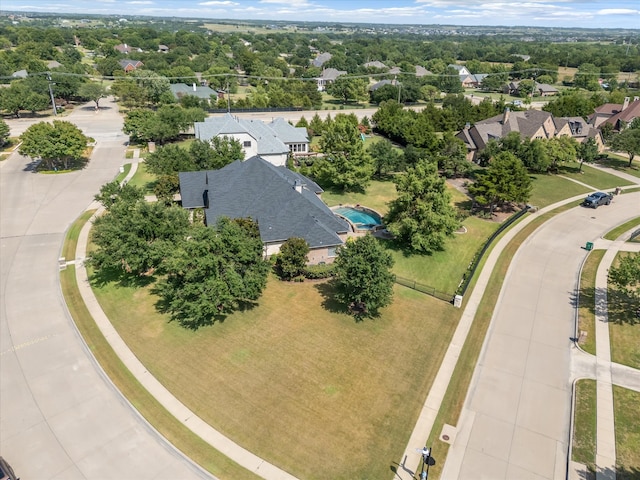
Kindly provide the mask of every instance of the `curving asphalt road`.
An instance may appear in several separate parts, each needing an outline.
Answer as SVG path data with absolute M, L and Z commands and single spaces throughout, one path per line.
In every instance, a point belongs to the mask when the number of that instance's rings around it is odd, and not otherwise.
M 126 137 L 121 133 L 122 121 L 113 102 L 103 101 L 103 108 L 98 113 L 90 106 L 76 109 L 70 116 L 61 118 L 72 122 L 98 141 L 90 162 L 85 170 L 59 175 L 41 175 L 30 170 L 29 160 L 15 153 L 0 164 L 0 452 L 22 479 L 176 479 L 211 478 L 157 434 L 122 397 L 99 368 L 77 332 L 61 296 L 58 280 L 58 259 L 66 229 L 90 203 L 101 185 L 113 179 L 124 159 Z M 34 120 L 9 120 L 12 135 L 20 135 Z

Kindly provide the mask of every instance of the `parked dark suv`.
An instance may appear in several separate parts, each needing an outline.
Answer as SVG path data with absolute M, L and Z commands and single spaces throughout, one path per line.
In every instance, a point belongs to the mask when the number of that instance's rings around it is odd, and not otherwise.
M 12 469 L 6 461 L 1 457 L 0 458 L 0 480 L 19 480 L 15 475 Z
M 614 197 L 610 194 L 602 192 L 591 193 L 583 202 L 584 207 L 597 208 L 601 205 L 609 205 Z

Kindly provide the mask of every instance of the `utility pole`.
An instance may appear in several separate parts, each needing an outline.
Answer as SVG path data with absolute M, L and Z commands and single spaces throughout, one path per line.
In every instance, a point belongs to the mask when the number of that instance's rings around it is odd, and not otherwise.
M 50 72 L 47 72 L 47 76 L 49 91 L 51 99 L 53 110 L 54 116 L 57 116 L 57 112 L 54 95 L 53 94 L 52 86 L 53 84 L 51 78 Z
M 230 90 L 229 81 L 227 78 L 227 86 L 226 90 L 227 96 L 227 101 L 228 113 L 230 113 Z

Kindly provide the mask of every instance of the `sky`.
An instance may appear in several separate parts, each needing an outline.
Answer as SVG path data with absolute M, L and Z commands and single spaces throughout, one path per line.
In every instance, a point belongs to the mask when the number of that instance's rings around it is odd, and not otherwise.
M 0 11 L 24 11 L 54 13 L 119 14 L 229 19 L 340 22 L 442 25 L 578 27 L 585 28 L 625 28 L 640 29 L 640 0 L 524 0 L 520 1 L 464 0 L 65 0 L 0 0 Z

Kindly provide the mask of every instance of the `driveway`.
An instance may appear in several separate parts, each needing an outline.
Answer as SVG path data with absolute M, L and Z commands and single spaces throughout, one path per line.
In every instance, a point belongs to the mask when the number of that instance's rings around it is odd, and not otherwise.
M 575 314 L 573 298 L 581 264 L 588 252 L 582 248 L 588 240 L 593 242 L 610 229 L 639 215 L 640 192 L 617 196 L 611 205 L 594 210 L 576 207 L 549 220 L 527 239 L 516 254 L 508 271 L 483 349 L 475 370 L 458 426 L 458 431 L 446 461 L 443 479 L 566 479 L 570 417 L 571 389 L 575 360 L 572 354 Z
M 121 133 L 122 121 L 113 102 L 104 101 L 104 108 L 96 112 L 89 106 L 78 109 L 64 119 L 76 124 L 98 142 L 88 167 L 82 171 L 57 175 L 36 174 L 28 168 L 29 160 L 15 153 L 0 164 L 0 452 L 12 465 L 17 474 L 25 479 L 89 479 L 102 478 L 171 479 L 210 478 L 159 436 L 123 398 L 101 371 L 78 334 L 68 314 L 59 289 L 58 259 L 67 228 L 91 202 L 101 185 L 113 179 L 124 159 L 126 137 Z M 35 120 L 20 119 L 8 121 L 14 136 L 24 131 Z

